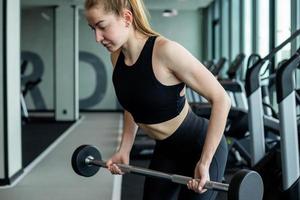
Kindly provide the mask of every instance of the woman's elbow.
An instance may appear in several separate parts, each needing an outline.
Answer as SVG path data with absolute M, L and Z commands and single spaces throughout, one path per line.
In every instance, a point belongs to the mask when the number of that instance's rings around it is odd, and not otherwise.
M 224 101 L 226 105 L 226 109 L 227 107 L 229 111 L 231 107 L 231 99 L 229 95 L 225 92 L 224 97 Z
M 211 98 L 211 101 L 210 101 L 212 105 L 218 105 L 218 107 L 222 108 L 222 109 L 227 111 L 228 113 L 231 107 L 231 99 L 225 90 L 224 91 L 224 92 L 215 93 L 215 94 L 214 98 Z

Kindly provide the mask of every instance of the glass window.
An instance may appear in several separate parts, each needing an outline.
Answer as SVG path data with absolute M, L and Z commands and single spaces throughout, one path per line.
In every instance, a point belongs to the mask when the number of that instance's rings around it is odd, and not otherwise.
M 214 45 L 213 55 L 214 59 L 219 59 L 220 57 L 220 8 L 220 0 L 219 2 L 218 0 L 214 2 L 214 12 L 213 29 L 213 41 Z
M 275 40 L 276 41 L 275 45 L 277 46 L 285 40 L 291 35 L 291 1 L 289 0 L 276 0 L 276 20 L 275 25 L 276 29 Z M 285 59 L 288 59 L 291 55 L 291 44 L 289 43 L 281 50 L 276 54 L 276 63 L 277 63 Z
M 206 17 L 207 15 L 207 28 L 206 26 L 207 34 L 207 50 L 206 59 L 208 60 L 212 60 L 213 58 L 213 18 L 213 9 L 214 7 L 212 5 L 208 7 Z M 205 19 L 204 18 L 203 23 L 205 23 Z
M 230 48 L 231 54 L 231 60 L 232 62 L 235 58 L 240 52 L 240 39 L 241 35 L 240 30 L 240 19 L 242 19 L 238 16 L 240 16 L 240 1 L 238 0 L 231 0 L 231 39 L 231 50 Z
M 265 0 L 261 1 L 257 1 L 258 7 L 258 21 L 257 19 L 258 27 L 258 31 L 257 35 L 258 35 L 257 41 L 258 53 L 259 53 L 261 57 L 265 57 L 269 52 L 269 29 L 269 2 L 268 0 Z
M 222 40 L 221 38 L 222 44 L 222 57 L 224 57 L 228 60 L 225 64 L 224 67 L 226 71 L 228 67 L 228 63 L 230 62 L 229 53 L 229 0 L 223 0 L 222 3 L 222 9 L 221 24 L 222 29 L 221 34 Z M 224 71 L 223 69 L 221 73 L 224 73 Z
M 244 51 L 246 58 L 244 64 L 246 66 L 247 64 L 247 60 L 252 53 L 253 53 L 252 38 L 252 2 L 254 1 L 250 0 L 244 0 L 243 10 L 244 16 L 243 26 L 244 38 L 244 45 L 243 43 Z M 241 77 L 245 77 L 246 69 L 246 67 L 245 68 L 244 66 L 243 76 Z
M 243 8 L 244 14 L 244 50 L 245 54 L 248 56 L 253 52 L 252 47 L 252 0 L 245 0 L 244 3 L 244 10 Z

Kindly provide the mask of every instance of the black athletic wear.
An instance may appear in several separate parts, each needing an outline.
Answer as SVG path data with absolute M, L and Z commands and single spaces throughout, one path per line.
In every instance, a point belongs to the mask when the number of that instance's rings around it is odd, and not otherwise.
M 124 56 L 121 51 L 113 73 L 113 81 L 117 97 L 120 103 L 126 110 L 130 112 L 137 123 L 153 124 L 163 122 L 171 119 L 178 115 L 184 107 L 185 101 L 185 96 L 181 97 L 180 93 L 184 87 L 184 83 L 171 86 L 164 85 L 157 80 L 153 71 L 152 60 L 153 48 L 156 37 L 150 37 L 145 44 L 136 63 L 131 66 L 127 66 L 124 61 Z M 200 158 L 206 135 L 209 120 L 196 116 L 190 109 L 189 112 L 184 120 L 177 130 L 167 138 L 163 140 L 157 140 L 153 156 L 149 168 L 167 173 L 183 175 L 193 177 L 196 164 Z M 194 191 L 187 189 L 187 186 L 173 183 L 171 181 L 148 177 L 146 177 L 144 188 L 144 200 L 211 200 L 215 199 L 217 192 L 210 190 L 202 194 L 195 193 Z M 214 181 L 221 181 L 224 174 L 227 157 L 227 146 L 224 136 L 221 141 L 213 158 L 210 168 L 210 179 Z
M 155 170 L 167 173 L 182 175 L 192 177 L 194 177 L 194 170 L 198 161 L 200 160 L 201 154 L 205 139 L 208 125 L 208 120 L 197 116 L 190 110 L 180 127 L 170 136 L 163 140 L 157 140 L 156 145 L 149 168 Z M 212 190 L 208 190 L 204 193 L 200 194 L 188 189 L 187 186 L 174 183 L 170 181 L 161 179 L 146 177 L 144 188 L 144 195 L 143 200 L 213 200 L 217 197 L 217 192 Z M 210 176 L 210 180 L 221 182 L 224 174 L 228 153 L 226 140 L 224 136 L 223 136 L 221 141 L 212 160 L 209 171 Z
M 153 71 L 152 62 L 152 57 L 153 49 L 156 37 L 149 37 L 144 46 L 137 61 L 131 66 L 127 66 L 124 61 L 124 55 L 121 51 L 113 72 L 113 82 L 118 100 L 123 107 L 132 114 L 135 122 L 140 123 L 151 124 L 160 123 L 171 119 L 177 116 L 183 108 L 185 103 L 185 96 L 180 97 L 180 93 L 186 84 L 180 83 L 175 85 L 169 86 L 164 85 L 157 80 Z

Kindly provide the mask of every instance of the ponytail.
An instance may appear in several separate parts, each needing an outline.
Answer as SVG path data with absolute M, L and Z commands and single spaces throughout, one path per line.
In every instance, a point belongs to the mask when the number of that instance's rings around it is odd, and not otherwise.
M 133 23 L 135 28 L 140 32 L 148 36 L 155 36 L 160 35 L 152 29 L 149 23 L 148 19 L 149 13 L 146 9 L 144 4 L 142 0 L 127 0 L 130 2 L 132 13 L 133 11 Z

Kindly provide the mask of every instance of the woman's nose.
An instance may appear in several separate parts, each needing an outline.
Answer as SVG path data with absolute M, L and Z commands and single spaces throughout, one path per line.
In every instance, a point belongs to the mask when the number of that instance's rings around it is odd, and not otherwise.
M 97 44 L 98 43 L 102 43 L 100 42 L 104 39 L 103 36 L 102 32 L 96 29 L 95 30 L 95 36 Z

